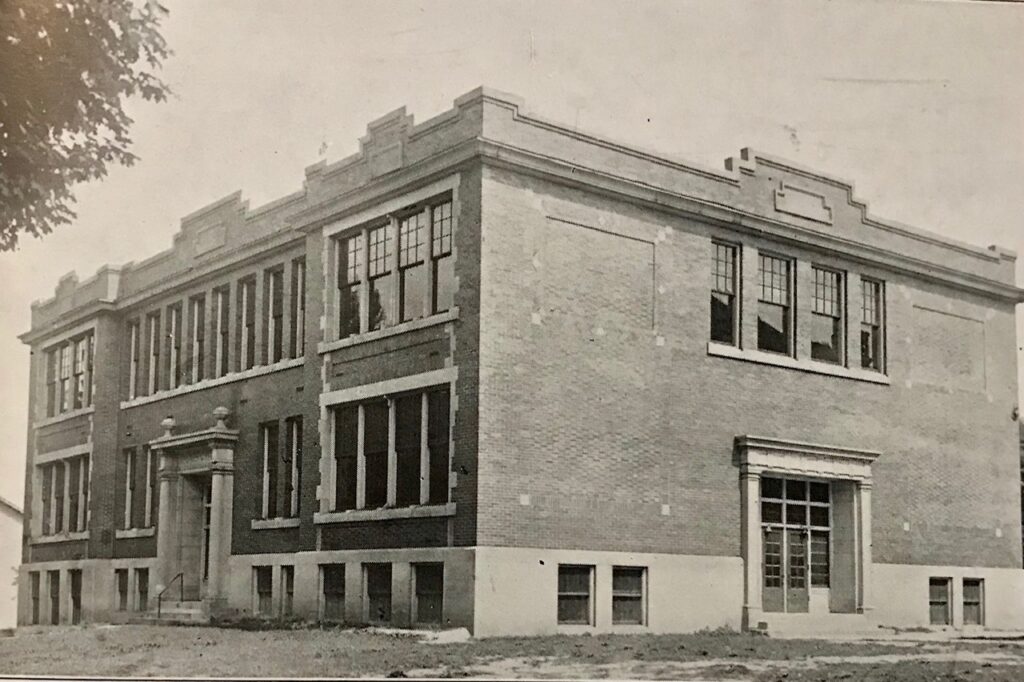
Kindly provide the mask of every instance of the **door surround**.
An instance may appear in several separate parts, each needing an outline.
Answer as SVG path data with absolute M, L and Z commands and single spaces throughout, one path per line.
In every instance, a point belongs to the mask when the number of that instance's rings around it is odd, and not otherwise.
M 742 622 L 745 629 L 757 628 L 762 616 L 762 565 L 763 557 L 760 500 L 760 481 L 762 476 L 788 476 L 849 481 L 855 485 L 856 548 L 855 552 L 856 610 L 861 614 L 871 608 L 871 568 L 872 564 L 871 513 L 872 465 L 881 453 L 874 451 L 746 435 L 736 437 L 734 445 L 734 463 L 740 470 L 742 556 L 744 560 L 744 599 Z

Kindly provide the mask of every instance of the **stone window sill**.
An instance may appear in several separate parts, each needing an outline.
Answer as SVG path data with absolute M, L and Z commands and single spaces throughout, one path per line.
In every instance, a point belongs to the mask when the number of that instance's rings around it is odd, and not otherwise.
M 300 526 L 300 519 L 296 517 L 288 517 L 289 518 L 253 519 L 251 522 L 251 529 L 256 530 L 278 529 L 289 528 L 296 528 Z
M 45 418 L 36 422 L 34 426 L 40 428 L 59 423 L 79 417 L 93 414 L 95 410 L 94 405 L 89 407 L 81 408 L 62 413 L 54 416 Z
M 879 373 L 866 370 L 845 367 L 812 360 L 798 359 L 790 357 L 752 349 L 742 349 L 732 346 L 713 342 L 709 342 L 707 348 L 708 355 L 792 369 L 812 373 L 883 385 L 891 384 L 889 377 Z
M 454 516 L 456 512 L 456 504 L 452 502 L 442 505 L 429 505 L 398 508 L 365 509 L 336 512 L 314 513 L 314 523 L 321 524 L 371 521 L 401 519 L 441 517 Z
M 279 371 L 301 366 L 304 362 L 304 357 L 281 360 L 275 364 L 257 366 L 241 372 L 231 373 L 221 377 L 203 380 L 194 384 L 183 385 L 173 389 L 163 390 L 151 395 L 138 397 L 120 402 L 121 409 L 143 405 L 176 396 L 193 393 L 213 387 L 261 376 Z
M 336 340 L 318 344 L 318 355 L 344 348 L 350 347 L 433 326 L 457 320 L 459 316 L 459 310 L 457 306 L 446 311 L 424 318 L 413 320 L 390 327 Z
M 155 536 L 155 527 L 151 526 L 149 527 L 141 528 L 119 529 L 115 529 L 115 539 L 129 539 L 151 537 Z
M 30 538 L 30 544 L 34 545 L 49 544 L 72 541 L 89 540 L 89 530 L 84 531 L 59 533 L 52 535 L 38 536 Z

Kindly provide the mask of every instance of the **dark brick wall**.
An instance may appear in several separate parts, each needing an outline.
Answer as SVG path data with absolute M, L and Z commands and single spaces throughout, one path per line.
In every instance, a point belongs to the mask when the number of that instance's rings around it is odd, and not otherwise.
M 482 368 L 481 462 L 478 543 L 483 544 L 724 555 L 740 554 L 739 482 L 732 451 L 735 435 L 748 434 L 882 451 L 874 469 L 874 561 L 1015 567 L 1021 564 L 1016 424 L 1009 419 L 1016 397 L 1012 307 L 776 243 L 774 250 L 887 280 L 890 387 L 707 355 L 711 227 L 502 172 L 488 171 L 484 181 Z M 921 308 L 981 321 L 983 345 L 934 344 L 920 330 Z M 655 317 L 626 314 L 650 301 Z M 637 242 L 655 245 L 655 269 Z M 768 244 L 726 232 L 720 233 L 759 247 Z M 960 329 L 939 315 L 936 328 Z M 980 356 L 983 377 L 970 365 Z
M 324 525 L 322 532 L 322 550 L 375 549 L 414 547 L 439 547 L 447 545 L 447 528 L 448 520 L 443 518 L 410 519 Z

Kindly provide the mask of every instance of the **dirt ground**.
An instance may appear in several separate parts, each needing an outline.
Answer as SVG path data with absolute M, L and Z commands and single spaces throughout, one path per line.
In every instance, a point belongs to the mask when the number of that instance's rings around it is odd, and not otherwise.
M 287 629 L 254 631 L 205 627 L 132 626 L 22 627 L 11 637 L 0 637 L 0 675 L 179 677 L 189 676 L 300 677 L 435 677 L 744 680 L 779 682 L 889 680 L 905 682 L 1024 680 L 1024 641 L 846 641 L 778 639 L 728 632 L 664 636 L 649 635 L 567 636 L 474 640 L 443 644 L 415 634 L 346 629 Z

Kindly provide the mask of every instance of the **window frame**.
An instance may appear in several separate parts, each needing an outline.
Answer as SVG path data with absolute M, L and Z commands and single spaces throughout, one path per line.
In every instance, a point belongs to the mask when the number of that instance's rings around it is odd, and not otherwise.
M 49 419 L 71 412 L 92 407 L 94 398 L 95 328 L 91 327 L 85 330 L 77 332 L 43 348 L 44 366 L 43 366 L 45 389 L 43 393 L 45 402 L 37 409 Z
M 291 260 L 291 283 L 290 298 L 291 314 L 289 322 L 291 326 L 289 356 L 294 359 L 304 356 L 305 350 L 306 302 L 306 259 L 304 255 Z
M 758 255 L 757 288 L 757 313 L 758 329 L 756 346 L 759 351 L 787 357 L 795 357 L 796 347 L 796 310 L 797 304 L 795 287 L 796 259 L 767 251 L 760 251 Z M 771 306 L 783 309 L 784 332 L 787 348 L 783 351 L 770 349 L 762 345 L 762 337 L 760 331 L 762 315 L 762 306 Z M 782 281 L 785 287 L 785 303 L 778 303 L 771 300 L 771 293 L 768 300 L 765 299 L 765 292 L 778 292 L 781 288 L 776 286 L 778 272 L 773 268 L 767 272 L 770 280 L 766 288 L 765 272 L 764 268 L 766 260 L 785 264 L 786 271 Z
M 952 621 L 953 592 L 952 587 L 953 582 L 951 577 L 939 576 L 931 576 L 928 583 L 929 589 L 928 597 L 929 611 L 929 624 L 932 626 L 952 626 Z M 944 604 L 944 622 L 935 622 L 935 614 L 933 607 Z M 940 600 L 933 597 L 932 590 L 933 586 L 937 587 L 942 586 L 945 591 L 944 600 Z
M 413 624 L 430 626 L 439 625 L 444 622 L 445 587 L 445 562 L 412 562 L 411 567 L 412 580 L 413 584 L 410 591 L 412 599 L 411 610 L 411 619 Z M 440 570 L 440 589 L 436 592 L 421 592 L 421 583 L 426 582 L 421 579 L 420 570 Z M 421 600 L 425 597 L 436 597 L 438 601 L 436 619 L 427 620 L 421 617 Z
M 263 340 L 264 344 L 262 358 L 258 358 L 257 361 L 268 365 L 277 363 L 284 359 L 286 349 L 284 344 L 285 300 L 284 294 L 285 276 L 284 265 L 277 265 L 264 271 L 264 295 L 263 310 L 259 313 L 264 316 Z
M 594 602 L 596 569 L 595 565 L 568 563 L 570 564 L 557 564 L 557 600 L 556 621 L 559 626 L 595 626 L 595 606 Z M 586 620 L 567 620 L 562 618 L 561 613 L 562 599 L 567 598 L 577 599 L 581 597 L 586 597 Z M 563 570 L 571 570 L 580 569 L 587 571 L 587 592 L 563 590 L 561 584 Z
M 967 576 L 962 578 L 961 583 L 961 593 L 963 620 L 964 626 L 984 626 L 986 621 L 985 596 L 985 579 Z M 968 605 L 976 605 L 978 616 L 976 621 L 968 622 Z M 968 600 L 968 584 L 976 585 L 978 593 L 977 600 Z
M 189 298 L 189 356 L 188 383 L 195 384 L 206 379 L 206 355 L 205 351 L 206 339 L 207 312 L 206 307 L 206 294 L 199 294 Z
M 812 360 L 845 367 L 847 358 L 846 337 L 846 273 L 841 270 L 824 266 L 812 265 L 812 277 L 813 281 L 811 317 L 812 325 L 810 332 L 811 336 L 809 340 Z M 833 337 L 836 345 L 835 352 L 835 360 L 815 355 L 813 322 L 818 319 L 822 320 L 826 319 L 831 320 Z M 829 292 L 834 292 L 834 299 L 826 299 Z M 834 285 L 827 280 L 834 277 Z
M 877 278 L 861 275 L 861 298 L 859 327 L 861 338 L 861 359 L 860 368 L 866 370 L 885 374 L 887 370 L 886 324 L 887 312 L 885 302 L 885 281 Z M 867 330 L 877 345 L 874 361 L 866 363 L 867 358 L 864 352 L 864 334 Z M 868 306 L 868 293 L 869 289 L 873 290 L 874 305 Z M 868 320 L 870 312 L 873 319 Z
M 347 621 L 345 616 L 346 604 L 346 582 L 347 564 L 343 562 L 320 564 L 320 594 L 321 604 L 319 617 L 321 621 L 343 623 Z M 340 590 L 328 592 L 328 583 L 327 578 L 328 572 L 337 570 L 340 575 Z M 328 612 L 328 595 L 333 597 L 330 603 L 338 602 L 338 618 L 333 617 Z
M 612 569 L 612 587 L 611 591 L 612 605 L 612 625 L 623 625 L 646 626 L 648 622 L 648 566 L 614 565 Z M 621 590 L 617 591 L 614 586 L 616 573 L 625 571 L 640 572 L 640 588 L 638 593 Z M 640 619 L 636 621 L 617 618 L 615 608 L 616 600 L 640 601 Z
M 253 565 L 252 570 L 252 575 L 253 613 L 258 617 L 272 617 L 274 613 L 274 592 L 273 565 Z M 264 607 L 264 595 L 268 603 Z M 266 575 L 266 581 L 261 580 Z M 264 586 L 268 589 L 262 590 Z
M 737 347 L 741 346 L 741 308 L 742 302 L 741 245 L 718 239 L 712 239 L 712 264 L 710 293 L 711 303 L 709 318 L 709 341 Z M 714 302 L 717 294 L 728 297 L 731 315 L 729 340 L 716 339 L 714 327 Z M 726 263 L 726 272 L 721 274 L 718 266 L 722 263 Z M 726 261 L 719 258 L 723 251 L 729 255 Z M 731 287 L 731 291 L 725 290 Z M 721 286 L 724 282 L 725 288 Z
M 394 618 L 394 589 L 393 585 L 394 575 L 394 568 L 392 562 L 362 562 L 364 617 L 365 622 L 373 624 L 391 623 Z M 377 619 L 372 616 L 372 601 L 375 596 L 382 596 L 386 593 L 371 591 L 371 584 L 370 573 L 375 570 L 386 571 L 388 579 L 379 581 L 387 586 L 387 593 L 388 605 L 386 618 Z

